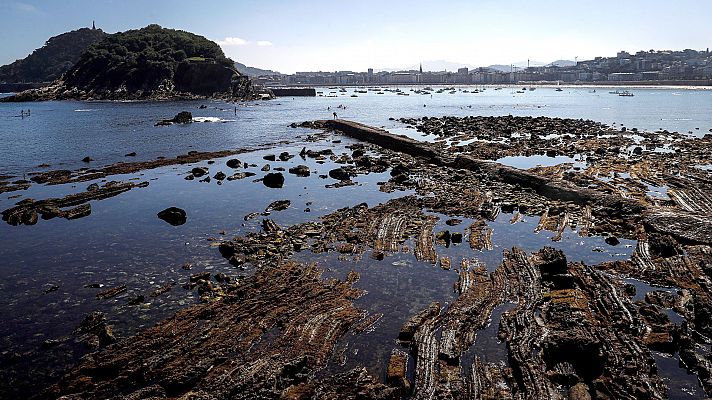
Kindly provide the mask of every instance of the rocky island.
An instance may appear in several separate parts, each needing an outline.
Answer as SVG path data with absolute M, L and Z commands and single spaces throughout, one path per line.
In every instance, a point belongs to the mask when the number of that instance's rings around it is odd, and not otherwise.
M 236 71 L 233 60 L 228 59 L 217 44 L 201 36 L 184 31 L 164 28 L 153 24 L 144 28 L 108 35 L 102 40 L 86 48 L 77 62 L 66 72 L 49 86 L 28 90 L 0 100 L 5 101 L 32 101 L 72 99 L 77 100 L 162 100 L 216 97 L 230 99 L 251 99 L 257 94 L 248 77 Z

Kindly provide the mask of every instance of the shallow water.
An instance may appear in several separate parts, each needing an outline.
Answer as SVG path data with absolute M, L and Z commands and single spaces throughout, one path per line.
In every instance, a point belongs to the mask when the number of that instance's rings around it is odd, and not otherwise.
M 0 173 L 22 174 L 36 169 L 37 165 L 47 163 L 56 168 L 74 169 L 87 165 L 79 161 L 88 155 L 95 160 L 90 166 L 99 166 L 125 160 L 124 155 L 135 151 L 137 161 L 154 159 L 159 156 L 171 157 L 192 150 L 210 151 L 259 145 L 293 138 L 296 132 L 286 126 L 293 122 L 332 118 L 332 112 L 337 112 L 338 116 L 375 126 L 380 126 L 421 139 L 419 134 L 388 118 L 431 116 L 502 115 L 541 116 L 591 119 L 608 124 L 648 130 L 666 129 L 672 131 L 689 132 L 700 137 L 712 129 L 712 114 L 708 113 L 712 100 L 712 90 L 632 89 L 637 97 L 627 98 L 610 95 L 602 88 L 596 93 L 589 93 L 589 88 L 569 88 L 557 93 L 553 87 L 543 87 L 532 92 L 512 95 L 508 89 L 498 90 L 490 88 L 480 93 L 448 92 L 423 95 L 399 96 L 392 92 L 379 95 L 372 91 L 352 98 L 353 87 L 336 97 L 282 98 L 271 101 L 240 104 L 232 104 L 216 101 L 166 102 L 156 103 L 132 102 L 98 102 L 58 101 L 31 103 L 0 103 Z M 153 127 L 157 121 L 171 117 L 183 110 L 191 111 L 194 117 L 225 122 L 207 122 L 183 126 Z M 31 117 L 20 118 L 20 110 L 31 110 Z

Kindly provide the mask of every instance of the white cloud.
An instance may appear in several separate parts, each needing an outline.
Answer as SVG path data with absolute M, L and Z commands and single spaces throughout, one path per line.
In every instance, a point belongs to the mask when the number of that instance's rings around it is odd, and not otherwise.
M 271 46 L 274 44 L 270 41 L 265 40 L 261 40 L 256 42 L 258 46 Z
M 247 45 L 249 42 L 243 39 L 236 37 L 227 37 L 223 40 L 217 41 L 217 43 L 221 46 L 240 46 Z

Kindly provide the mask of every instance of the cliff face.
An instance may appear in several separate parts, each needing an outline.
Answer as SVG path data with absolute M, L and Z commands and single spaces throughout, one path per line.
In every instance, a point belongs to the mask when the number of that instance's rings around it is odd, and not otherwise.
M 157 25 L 150 25 L 144 28 L 111 35 L 86 50 L 76 64 L 59 80 L 45 88 L 23 92 L 4 101 L 23 101 L 61 99 L 151 100 L 215 96 L 251 99 L 255 92 L 247 78 L 234 69 L 233 61 L 227 58 L 217 44 L 203 37 L 188 32 L 163 28 Z
M 214 63 L 180 63 L 174 75 L 175 89 L 181 92 L 186 92 L 203 95 L 210 95 L 214 93 L 227 92 L 231 92 L 232 79 L 236 72 L 228 67 Z

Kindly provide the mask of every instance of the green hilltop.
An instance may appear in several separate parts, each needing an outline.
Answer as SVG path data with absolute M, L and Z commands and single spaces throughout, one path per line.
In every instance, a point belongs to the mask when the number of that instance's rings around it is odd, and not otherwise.
M 47 40 L 43 47 L 37 49 L 25 58 L 0 67 L 0 82 L 12 83 L 33 82 L 50 82 L 59 78 L 77 62 L 84 51 L 90 46 L 104 39 L 108 35 L 100 29 L 83 28 L 55 36 Z
M 5 101 L 23 101 L 57 99 L 160 99 L 183 98 L 194 96 L 216 96 L 246 98 L 254 97 L 254 90 L 247 77 L 237 71 L 232 60 L 226 57 L 219 45 L 201 36 L 186 31 L 164 28 L 154 23 L 143 28 L 107 35 L 101 40 L 87 47 L 78 60 L 61 78 L 48 87 L 23 92 Z

